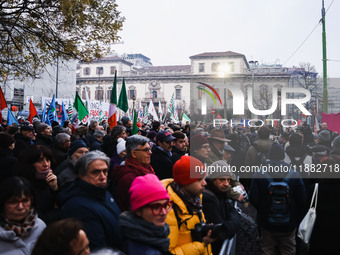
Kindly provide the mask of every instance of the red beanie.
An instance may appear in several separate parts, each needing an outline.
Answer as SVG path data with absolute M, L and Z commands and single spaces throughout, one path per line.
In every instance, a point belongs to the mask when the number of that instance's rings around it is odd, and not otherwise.
M 210 142 L 203 136 L 198 134 L 199 135 L 193 135 L 195 136 L 191 137 L 190 142 L 190 146 L 192 150 L 199 150 L 203 144 L 206 144 Z
M 173 176 L 175 183 L 184 186 L 192 183 L 203 178 L 206 174 L 204 166 L 202 162 L 196 158 L 195 158 L 191 156 L 183 156 L 174 164 L 173 169 Z
M 156 175 L 152 174 L 148 174 L 143 176 L 139 176 L 133 181 L 129 190 L 130 196 L 130 202 L 132 211 L 135 211 L 140 208 L 154 201 L 166 199 L 170 200 L 168 193 L 164 185 L 160 181 Z

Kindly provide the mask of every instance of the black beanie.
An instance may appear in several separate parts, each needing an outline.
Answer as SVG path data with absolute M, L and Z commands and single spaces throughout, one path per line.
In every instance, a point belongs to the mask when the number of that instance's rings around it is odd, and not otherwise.
M 70 156 L 77 150 L 80 148 L 85 147 L 83 148 L 87 148 L 87 146 L 83 140 L 77 139 L 79 140 L 76 140 L 72 141 L 70 147 L 69 152 L 68 152 Z
M 272 160 L 278 160 L 276 161 L 283 160 L 285 157 L 285 155 L 283 147 L 278 143 L 276 142 L 274 142 L 271 146 L 269 150 L 269 159 Z

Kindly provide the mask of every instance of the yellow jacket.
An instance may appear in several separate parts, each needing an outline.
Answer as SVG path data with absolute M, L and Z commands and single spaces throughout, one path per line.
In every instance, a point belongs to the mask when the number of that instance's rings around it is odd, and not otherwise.
M 178 228 L 178 224 L 176 216 L 173 209 L 168 213 L 166 221 L 170 228 L 170 233 L 168 237 L 170 240 L 170 245 L 169 250 L 172 254 L 183 255 L 196 255 L 200 254 L 205 255 L 212 254 L 211 249 L 211 245 L 206 246 L 201 242 L 192 241 L 190 229 L 194 229 L 195 225 L 200 222 L 197 214 L 192 215 L 190 214 L 181 198 L 177 195 L 169 184 L 174 181 L 171 179 L 165 179 L 161 181 L 167 189 L 171 200 L 177 205 L 176 208 L 179 208 L 178 215 L 182 222 L 187 222 L 181 224 L 180 229 Z M 204 221 L 205 219 L 203 214 Z M 202 200 L 202 194 L 201 197 Z

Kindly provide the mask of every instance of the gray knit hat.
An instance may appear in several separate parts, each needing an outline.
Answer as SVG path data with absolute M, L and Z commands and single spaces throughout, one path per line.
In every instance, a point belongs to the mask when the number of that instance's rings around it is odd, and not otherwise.
M 319 142 L 329 142 L 331 140 L 331 136 L 329 131 L 325 130 L 321 131 L 318 135 L 318 139 L 321 141 Z
M 36 127 L 36 132 L 39 134 L 43 132 L 49 125 L 48 125 L 45 123 L 39 123 Z

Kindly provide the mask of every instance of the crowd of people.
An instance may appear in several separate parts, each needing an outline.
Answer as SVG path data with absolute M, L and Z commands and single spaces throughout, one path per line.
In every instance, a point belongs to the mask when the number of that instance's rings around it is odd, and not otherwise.
M 340 226 L 336 213 L 340 203 L 336 195 L 340 190 L 340 181 L 336 178 L 316 178 L 311 171 L 296 171 L 296 169 L 313 169 L 312 165 L 323 164 L 331 167 L 325 170 L 338 169 L 340 162 L 340 135 L 327 129 L 327 124 L 323 123 L 319 132 L 315 133 L 306 125 L 300 127 L 281 130 L 277 127 L 264 126 L 256 128 L 238 126 L 230 127 L 215 127 L 210 123 L 174 124 L 170 122 L 162 123 L 158 121 L 138 124 L 138 133 L 132 135 L 132 121 L 125 115 L 111 130 L 105 122 L 92 121 L 87 125 L 73 126 L 66 120 L 63 126 L 54 121 L 51 126 L 36 120 L 11 126 L 1 125 L 0 142 L 0 254 L 201 254 L 219 254 L 224 240 L 233 238 L 242 227 L 240 214 L 234 205 L 251 203 L 257 211 L 258 241 L 263 254 L 299 254 L 303 248 L 296 235 L 297 228 L 307 210 L 315 183 L 319 183 L 318 216 L 310 242 L 309 254 L 332 253 L 336 247 L 335 235 L 330 235 L 329 230 Z M 270 173 L 258 171 L 250 178 L 237 175 L 242 166 L 259 166 L 259 171 L 264 165 L 285 166 L 290 171 Z M 272 196 L 277 190 L 278 185 L 287 186 L 285 198 Z M 205 170 L 209 167 L 229 170 L 209 172 Z M 230 166 L 238 171 L 231 171 Z

